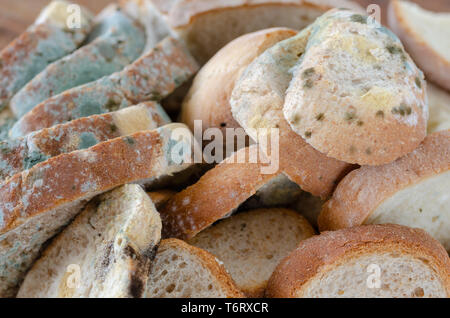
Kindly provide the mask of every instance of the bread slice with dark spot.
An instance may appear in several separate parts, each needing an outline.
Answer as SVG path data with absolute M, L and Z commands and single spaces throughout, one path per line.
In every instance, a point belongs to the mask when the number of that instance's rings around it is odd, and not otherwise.
M 154 258 L 161 236 L 161 220 L 155 206 L 142 188 L 138 185 L 125 185 L 101 196 L 88 204 L 82 213 L 76 217 L 74 221 L 52 240 L 51 244 L 47 247 L 28 273 L 18 293 L 18 298 L 121 298 L 130 297 L 137 298 L 143 295 L 151 264 Z

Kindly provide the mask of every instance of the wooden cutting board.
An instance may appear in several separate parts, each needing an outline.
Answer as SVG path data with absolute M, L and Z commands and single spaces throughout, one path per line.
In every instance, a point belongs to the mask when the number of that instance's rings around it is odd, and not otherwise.
M 0 49 L 4 47 L 26 29 L 35 19 L 41 10 L 50 0 L 0 0 Z M 450 0 L 413 0 L 428 9 L 436 11 L 450 11 Z M 73 0 L 76 2 L 87 7 L 96 13 L 108 4 L 116 1 L 113 0 Z M 365 7 L 370 4 L 375 3 L 379 4 L 382 10 L 383 17 L 385 16 L 386 8 L 389 0 L 356 0 Z

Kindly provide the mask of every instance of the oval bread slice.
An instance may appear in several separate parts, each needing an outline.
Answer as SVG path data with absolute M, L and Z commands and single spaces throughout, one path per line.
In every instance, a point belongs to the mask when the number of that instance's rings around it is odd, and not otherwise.
M 243 298 L 243 296 L 221 263 L 212 255 L 206 251 L 188 244 L 180 240 L 173 239 L 162 240 L 151 269 L 144 296 L 146 298 Z
M 18 298 L 109 298 L 142 297 L 152 262 L 161 237 L 161 220 L 155 206 L 142 188 L 138 185 L 125 185 L 104 195 L 88 204 L 82 213 L 76 217 L 74 221 L 59 234 L 55 237 L 28 273 L 18 293 Z
M 285 27 L 297 30 L 302 29 L 328 10 L 335 7 L 344 7 L 358 10 L 362 9 L 355 2 L 344 0 L 325 1 L 321 0 L 237 0 L 233 1 L 211 0 L 180 0 L 174 4 L 169 13 L 169 22 L 174 29 L 187 43 L 189 49 L 199 63 L 204 64 L 220 49 L 234 39 L 244 34 L 272 27 Z
M 390 164 L 376 167 L 363 167 L 348 174 L 338 186 L 333 196 L 324 206 L 319 218 L 319 225 L 321 230 L 333 230 L 367 224 L 378 224 L 391 223 L 420 228 L 424 229 L 432 236 L 443 244 L 446 249 L 450 251 L 450 197 L 449 193 L 450 185 L 450 129 L 429 135 L 417 150 Z
M 208 62 L 199 72 L 196 76 L 190 89 L 182 104 L 181 121 L 187 125 L 194 131 L 194 120 L 202 120 L 202 127 L 204 131 L 209 128 L 220 128 L 224 136 L 224 145 L 226 145 L 226 129 L 231 128 L 240 128 L 240 125 L 233 118 L 229 101 L 233 89 L 236 82 L 249 64 L 257 57 L 267 49 L 280 41 L 293 36 L 298 32 L 284 28 L 273 28 L 244 35 L 232 41 L 223 48 L 212 58 Z
M 437 13 L 425 10 L 418 5 L 408 1 L 392 0 L 388 9 L 388 23 L 390 27 L 401 39 L 408 51 L 419 66 L 425 73 L 428 79 L 440 85 L 450 91 L 450 13 L 444 12 Z
M 189 241 L 190 244 L 204 249 L 211 253 L 221 260 L 239 288 L 249 297 L 263 297 L 267 282 L 280 261 L 296 248 L 300 241 L 309 238 L 315 234 L 314 230 L 304 217 L 291 210 L 273 208 L 275 209 L 262 209 L 239 213 L 212 226 L 199 233 Z
M 310 26 L 311 32 L 308 38 L 305 51 L 292 71 L 293 77 L 286 94 L 283 112 L 292 129 L 301 136 L 314 148 L 327 156 L 349 163 L 363 165 L 379 165 L 389 163 L 415 149 L 425 139 L 428 116 L 428 108 L 426 96 L 426 84 L 422 73 L 404 50 L 401 42 L 394 34 L 370 18 L 352 11 L 335 9 L 328 12 L 319 18 Z
M 422 230 L 409 228 L 397 225 L 368 225 L 331 232 L 326 232 L 312 238 L 302 241 L 296 250 L 283 260 L 277 268 L 269 281 L 266 296 L 282 298 L 328 298 L 349 297 L 369 298 L 380 297 L 384 298 L 439 297 L 445 298 L 450 296 L 450 258 L 441 245 Z

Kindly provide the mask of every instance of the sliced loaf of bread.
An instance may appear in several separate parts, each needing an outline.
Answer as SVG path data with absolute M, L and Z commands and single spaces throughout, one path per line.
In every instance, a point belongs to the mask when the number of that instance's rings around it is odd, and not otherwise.
M 19 118 L 42 102 L 71 88 L 82 85 L 121 70 L 140 56 L 144 48 L 145 42 L 144 30 L 138 24 L 128 17 L 115 6 L 105 8 L 100 15 L 100 20 L 92 32 L 89 39 L 91 42 L 77 50 L 73 53 L 53 63 L 35 77 L 12 98 L 10 106 L 14 113 Z M 96 36 L 91 39 L 92 33 Z
M 425 10 L 413 2 L 400 0 L 392 0 L 388 9 L 388 22 L 389 26 L 400 38 L 408 51 L 419 66 L 425 73 L 427 78 L 445 88 L 450 90 L 450 13 L 444 12 L 439 13 Z
M 44 129 L 16 139 L 0 141 L 0 180 L 6 179 L 43 161 L 61 154 L 89 148 L 99 143 L 122 136 L 130 135 L 140 131 L 151 130 L 170 123 L 169 118 L 161 106 L 153 102 L 148 102 L 110 113 L 81 118 L 67 123 Z
M 260 209 L 237 214 L 210 227 L 201 232 L 188 242 L 193 245 L 205 249 L 221 260 L 238 287 L 249 297 L 263 297 L 267 283 L 269 279 L 279 262 L 298 246 L 299 242 L 314 235 L 314 230 L 305 218 L 294 211 L 286 209 Z
M 78 118 L 113 111 L 150 100 L 159 100 L 172 93 L 174 89 L 182 84 L 192 76 L 197 70 L 198 66 L 181 42 L 169 36 L 132 64 L 121 71 L 82 86 L 77 87 L 55 96 L 41 103 L 19 120 L 11 130 L 11 136 L 16 138 L 41 129 L 46 128 Z
M 144 295 L 145 298 L 242 298 L 243 294 L 239 290 L 221 263 L 211 254 L 206 251 L 176 239 L 162 240 L 151 269 Z
M 301 242 L 297 249 L 284 259 L 277 268 L 269 281 L 266 296 L 270 297 L 293 298 L 349 298 L 353 297 L 364 298 L 372 298 L 376 297 L 389 298 L 413 297 L 422 298 L 450 297 L 450 259 L 444 248 L 435 240 L 422 230 L 395 225 L 369 225 L 331 232 L 326 232 Z
M 77 216 L 73 222 L 54 238 L 27 274 L 18 294 L 18 298 L 109 298 L 142 297 L 147 281 L 151 263 L 155 255 L 161 236 L 161 220 L 155 207 L 143 189 L 138 185 L 125 185 L 101 196 L 92 202 Z
M 443 244 L 446 249 L 450 252 L 450 198 L 449 194 L 450 184 L 450 129 L 429 135 L 417 150 L 390 164 L 376 167 L 363 167 L 352 172 L 344 178 L 337 188 L 333 196 L 324 206 L 319 218 L 319 225 L 321 230 L 333 230 L 367 224 L 380 224 L 391 223 L 424 229 L 432 236 Z
M 52 237 L 75 216 L 79 213 L 86 203 L 94 197 L 124 184 L 132 183 L 150 185 L 162 178 L 171 176 L 192 166 L 191 149 L 194 138 L 186 126 L 179 124 L 171 124 L 152 131 L 145 131 L 103 142 L 87 149 L 60 155 L 38 164 L 32 168 L 16 175 L 0 185 L 0 268 L 0 297 L 14 296 L 17 288 L 29 268 L 38 255 L 43 244 Z

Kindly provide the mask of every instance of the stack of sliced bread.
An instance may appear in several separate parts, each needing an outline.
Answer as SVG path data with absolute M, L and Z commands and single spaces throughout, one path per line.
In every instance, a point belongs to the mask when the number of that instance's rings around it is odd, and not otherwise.
M 389 31 L 353 0 L 118 0 L 95 16 L 81 6 L 79 24 L 74 28 L 67 16 L 71 2 L 56 0 L 51 2 L 23 34 L 0 52 L 0 297 L 39 298 L 282 298 L 367 297 L 450 297 L 450 62 L 450 14 L 432 12 L 406 1 L 391 0 L 388 16 Z

